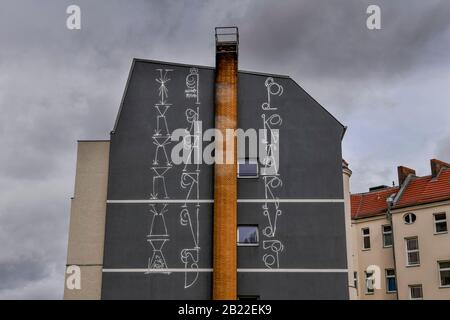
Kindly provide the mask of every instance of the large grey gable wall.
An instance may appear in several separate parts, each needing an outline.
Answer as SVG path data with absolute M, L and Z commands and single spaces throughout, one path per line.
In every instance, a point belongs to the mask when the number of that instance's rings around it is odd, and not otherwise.
M 240 72 L 238 87 L 238 127 L 243 128 L 262 128 L 262 114 L 276 113 L 283 119 L 280 128 L 280 176 L 283 185 L 275 191 L 279 199 L 342 199 L 341 142 L 343 127 L 290 78 L 245 72 Z M 172 105 L 165 114 L 170 130 L 187 127 L 185 110 L 194 106 L 193 99 L 185 98 L 186 78 L 192 67 L 148 61 L 135 60 L 115 130 L 111 137 L 111 144 L 108 189 L 108 200 L 141 200 L 150 199 L 154 174 L 151 168 L 156 149 L 152 139 L 156 124 L 156 112 L 154 106 L 158 101 L 158 69 L 172 69 L 168 85 L 168 100 Z M 300 269 L 346 269 L 344 214 L 343 203 L 280 203 L 279 208 L 282 213 L 278 216 L 276 237 L 283 245 L 283 251 L 279 253 L 279 268 Z M 104 264 L 105 269 L 145 270 L 153 253 L 147 239 L 153 215 L 147 203 L 108 203 L 107 207 Z M 196 281 L 186 289 L 186 283 L 191 283 L 197 274 L 180 272 L 149 274 L 138 272 L 103 272 L 102 299 L 130 298 L 141 299 L 211 299 L 211 272 L 199 272 Z M 258 295 L 263 299 L 347 299 L 346 273 L 258 272 L 238 272 L 238 293 L 244 295 Z M 238 251 L 238 268 L 267 269 L 263 257 L 271 251 L 263 248 L 262 241 L 271 239 L 261 233 L 268 223 L 268 217 L 264 215 L 263 203 L 238 203 L 238 222 L 242 224 L 258 224 L 261 242 L 259 247 L 240 247 Z M 186 226 L 180 223 L 181 204 L 167 204 L 167 211 L 164 215 L 170 240 L 166 242 L 162 250 L 168 268 L 182 270 L 185 266 L 180 257 L 181 251 L 192 246 L 192 235 Z M 213 203 L 201 203 L 199 210 L 199 255 L 198 268 L 205 270 L 211 269 Z M 213 127 L 214 113 L 214 69 L 197 66 L 200 77 L 200 118 L 203 122 L 203 130 Z M 263 177 L 256 179 L 239 179 L 238 184 L 238 198 L 263 200 L 266 196 Z M 167 190 L 170 199 L 184 199 L 187 191 L 179 186 L 183 166 L 174 166 L 165 175 Z M 209 200 L 213 199 L 213 167 L 203 164 L 200 166 L 199 199 Z M 260 106 L 267 100 L 266 80 L 270 77 L 283 88 L 283 94 L 272 98 L 278 110 L 265 112 Z

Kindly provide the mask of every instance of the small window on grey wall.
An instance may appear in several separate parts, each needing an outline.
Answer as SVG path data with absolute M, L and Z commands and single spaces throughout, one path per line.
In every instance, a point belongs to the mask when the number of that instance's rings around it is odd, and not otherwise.
M 237 231 L 237 244 L 240 246 L 257 246 L 259 242 L 258 227 L 257 225 L 239 225 Z
M 259 300 L 260 298 L 260 296 L 258 295 L 238 295 L 238 300 Z
M 257 159 L 250 159 L 246 158 L 248 159 L 238 159 L 238 166 L 237 170 L 238 174 L 238 178 L 258 178 L 259 174 L 259 168 Z

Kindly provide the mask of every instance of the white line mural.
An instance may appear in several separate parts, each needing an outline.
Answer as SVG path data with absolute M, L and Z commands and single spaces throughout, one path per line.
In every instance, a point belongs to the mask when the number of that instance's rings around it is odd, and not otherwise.
M 169 199 L 167 192 L 166 183 L 164 175 L 171 167 L 152 167 L 151 169 L 153 170 L 155 174 L 153 177 L 152 190 L 154 191 L 150 194 L 150 198 L 153 200 L 162 198 L 167 199 Z
M 156 204 L 150 204 L 150 211 L 153 215 L 149 235 L 148 233 L 147 240 L 151 245 L 153 252 L 152 258 L 149 258 L 148 265 L 148 269 L 147 273 L 149 273 L 151 269 L 167 269 L 167 266 L 162 249 L 164 245 L 169 239 L 169 235 L 167 231 L 167 227 L 165 221 L 164 215 L 167 211 L 167 204 L 161 205 L 159 209 Z
M 186 91 L 185 89 L 186 98 L 191 98 L 196 99 L 196 104 L 200 104 L 199 97 L 199 73 L 197 68 L 191 68 L 189 73 L 186 78 Z
M 279 253 L 283 251 L 284 247 L 282 243 L 278 240 L 267 240 L 263 241 L 263 249 L 268 250 L 266 249 L 271 249 L 271 253 L 267 253 L 263 255 L 263 260 L 265 264 L 268 268 L 279 268 Z
M 277 110 L 277 107 L 273 107 L 271 104 L 271 96 L 281 96 L 283 93 L 283 87 L 275 82 L 273 78 L 272 77 L 268 77 L 265 82 L 265 84 L 267 92 L 267 101 L 262 104 L 262 109 L 265 110 Z
M 277 195 L 277 189 L 281 188 L 283 184 L 279 172 L 279 160 L 274 156 L 279 153 L 277 149 L 279 138 L 278 129 L 282 124 L 282 119 L 280 115 L 276 113 L 270 113 L 270 111 L 278 110 L 278 107 L 273 106 L 272 101 L 272 96 L 281 96 L 283 93 L 283 87 L 275 81 L 272 77 L 268 77 L 265 82 L 267 93 L 267 101 L 261 104 L 261 108 L 265 111 L 261 115 L 263 122 L 263 128 L 266 129 L 262 142 L 266 152 L 264 157 L 261 161 L 261 175 L 263 179 L 266 201 L 262 206 L 263 214 L 267 219 L 267 225 L 263 228 L 262 233 L 264 238 L 263 245 L 264 253 L 262 259 L 267 268 L 279 268 L 280 264 L 280 255 L 284 250 L 284 246 L 281 241 L 277 238 L 277 227 L 278 217 L 282 215 L 279 198 Z
M 160 84 L 158 91 L 158 94 L 160 98 L 158 105 L 169 105 L 166 100 L 168 97 L 168 89 L 166 85 L 170 80 L 168 76 L 169 72 L 170 72 L 174 71 L 171 69 L 156 69 L 159 73 L 159 78 L 156 79 L 156 82 Z
M 202 132 L 198 124 L 200 107 L 199 86 L 199 73 L 197 68 L 191 68 L 186 78 L 186 84 L 185 95 L 186 99 L 194 99 L 196 108 L 187 108 L 185 114 L 189 133 L 184 139 L 183 147 L 187 150 L 188 158 L 182 172 L 180 180 L 180 185 L 182 189 L 186 189 L 185 203 L 181 206 L 180 219 L 180 224 L 185 227 L 188 227 L 192 238 L 192 245 L 181 250 L 180 254 L 180 258 L 185 267 L 185 274 L 184 289 L 192 287 L 197 282 L 199 273 L 200 246 L 199 241 L 199 213 L 200 209 L 199 192 L 199 179 L 200 175 L 199 162 L 195 162 L 192 157 L 199 157 L 201 152 L 200 139 Z M 188 200 L 198 200 L 193 203 Z
M 168 111 L 171 106 L 168 102 L 169 92 L 167 84 L 170 80 L 169 75 L 172 69 L 157 69 L 158 77 L 154 80 L 159 84 L 158 91 L 159 100 L 154 106 L 157 112 L 156 121 L 156 127 L 152 139 L 153 144 L 156 146 L 155 155 L 152 161 L 151 169 L 153 173 L 152 184 L 152 190 L 149 198 L 153 200 L 162 199 L 166 200 L 170 199 L 167 191 L 165 174 L 173 167 L 169 159 L 166 148 L 171 142 L 170 138 L 171 134 L 169 130 L 166 117 Z M 164 246 L 170 239 L 164 215 L 169 212 L 167 203 L 149 205 L 152 216 L 150 230 L 147 239 L 152 251 L 152 255 L 148 260 L 148 268 L 146 274 L 160 273 L 169 274 L 167 265 L 163 251 Z

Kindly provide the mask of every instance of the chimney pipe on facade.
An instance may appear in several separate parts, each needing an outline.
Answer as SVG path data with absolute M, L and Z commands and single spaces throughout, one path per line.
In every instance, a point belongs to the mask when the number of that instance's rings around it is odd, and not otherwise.
M 234 134 L 237 126 L 237 90 L 238 68 L 238 27 L 215 28 L 216 47 L 215 92 L 215 128 L 222 133 L 223 141 L 216 138 L 215 153 L 216 158 L 214 176 L 214 214 L 213 237 L 213 300 L 236 300 L 237 295 L 237 181 L 236 138 Z M 227 129 L 233 130 L 233 138 L 227 141 L 226 136 Z M 231 159 L 232 163 L 227 163 L 225 159 Z M 219 162 L 218 156 L 224 161 Z

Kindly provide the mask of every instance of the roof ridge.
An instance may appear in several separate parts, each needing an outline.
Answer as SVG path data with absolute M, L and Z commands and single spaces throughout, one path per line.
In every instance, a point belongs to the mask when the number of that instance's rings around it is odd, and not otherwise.
M 351 195 L 356 195 L 373 194 L 378 193 L 384 191 L 386 191 L 390 189 L 395 189 L 400 187 L 398 186 L 390 186 L 392 187 L 387 187 L 382 189 L 370 191 L 364 192 L 354 193 Z

